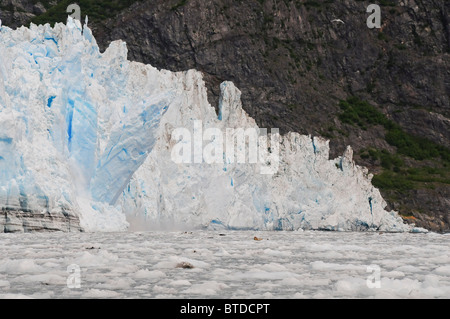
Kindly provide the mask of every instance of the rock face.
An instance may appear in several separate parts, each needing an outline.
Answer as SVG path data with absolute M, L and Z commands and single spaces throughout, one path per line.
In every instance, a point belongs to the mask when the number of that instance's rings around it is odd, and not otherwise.
M 29 0 L 0 0 L 0 19 L 2 19 L 3 24 L 9 26 L 13 28 L 19 27 L 23 25 L 27 25 L 31 19 L 37 15 L 42 14 L 46 12 L 44 5 L 40 2 L 33 1 Z
M 179 7 L 175 1 L 151 1 L 140 3 L 102 26 L 94 27 L 101 47 L 116 39 L 127 39 L 130 59 L 173 70 L 198 69 L 206 74 L 211 100 L 218 99 L 218 84 L 224 80 L 231 80 L 242 90 L 244 108 L 264 127 L 280 127 L 284 132 L 296 131 L 320 134 L 321 128 L 332 123 L 338 110 L 336 100 L 356 93 L 381 106 L 389 115 L 400 114 L 395 119 L 407 129 L 414 133 L 420 128 L 419 134 L 450 147 L 449 117 L 450 113 L 449 34 L 448 1 L 402 1 L 393 6 L 382 6 L 382 29 L 369 29 L 366 24 L 368 1 L 310 2 L 268 0 L 264 1 L 210 1 L 192 0 Z M 417 117 L 419 111 L 429 109 L 435 112 L 426 112 Z M 345 23 L 331 22 L 336 18 L 342 19 Z M 346 148 L 341 142 L 337 145 Z
M 0 212 L 0 233 L 31 232 L 48 232 L 55 231 L 76 232 L 82 231 L 80 225 L 78 216 L 70 212 L 56 213 L 52 213 L 47 211 L 41 212 L 18 210 L 3 208 Z

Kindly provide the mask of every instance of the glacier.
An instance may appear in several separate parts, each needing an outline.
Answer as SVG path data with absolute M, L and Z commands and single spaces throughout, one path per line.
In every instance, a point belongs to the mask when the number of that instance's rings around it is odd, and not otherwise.
M 259 129 L 256 123 L 242 108 L 240 90 L 231 82 L 222 83 L 218 115 L 207 99 L 207 90 L 200 71 L 171 72 L 128 60 L 125 41 L 115 41 L 101 54 L 89 26 L 69 17 L 66 24 L 23 27 L 13 30 L 5 26 L 0 27 L 0 232 L 46 231 L 51 230 L 76 231 L 120 231 L 128 229 L 201 228 L 211 229 L 298 230 L 302 229 L 348 231 L 419 231 L 412 226 L 405 224 L 395 211 L 385 211 L 386 204 L 379 192 L 371 183 L 372 176 L 367 169 L 354 164 L 351 146 L 339 158 L 329 159 L 329 142 L 323 138 L 290 133 L 279 137 L 279 161 L 275 174 L 260 174 L 268 163 L 235 163 L 224 155 L 223 163 L 176 163 L 170 156 L 176 142 L 171 134 L 176 128 L 184 128 L 193 132 L 195 122 L 201 121 L 202 129 Z

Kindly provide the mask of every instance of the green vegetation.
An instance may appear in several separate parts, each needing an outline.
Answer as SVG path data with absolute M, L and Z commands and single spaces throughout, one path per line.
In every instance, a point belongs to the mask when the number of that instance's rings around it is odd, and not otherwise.
M 334 132 L 337 131 L 336 127 L 334 125 L 329 125 L 327 129 L 319 132 L 320 135 L 326 138 L 331 139 L 335 137 Z
M 372 184 L 386 193 L 390 198 L 397 193 L 402 193 L 409 190 L 425 188 L 434 188 L 439 184 L 450 184 L 450 150 L 427 139 L 415 136 L 406 132 L 397 124 L 390 120 L 381 112 L 367 102 L 355 97 L 351 97 L 339 104 L 343 112 L 338 117 L 343 122 L 366 130 L 369 126 L 380 125 L 384 127 L 386 133 L 385 138 L 388 144 L 396 148 L 396 152 L 392 153 L 386 150 L 380 150 L 373 148 L 362 149 L 359 153 L 360 157 L 382 168 L 381 172 L 373 177 Z
M 386 141 L 391 145 L 397 147 L 397 151 L 401 154 L 408 156 L 417 160 L 421 160 L 432 159 L 440 157 L 446 161 L 450 161 L 450 150 L 447 149 L 427 139 L 411 135 L 405 132 L 397 125 L 392 125 L 386 134 Z
M 141 0 L 80 0 L 76 1 L 70 0 L 62 0 L 52 7 L 49 0 L 46 1 L 40 1 L 48 10 L 47 12 L 32 19 L 31 22 L 37 24 L 42 24 L 49 23 L 53 25 L 58 22 L 66 22 L 67 17 L 70 13 L 65 12 L 68 6 L 73 3 L 77 3 L 81 9 L 82 21 L 86 15 L 88 16 L 90 21 L 99 21 L 114 17 L 121 11 L 127 8 L 136 2 Z
M 418 168 L 413 168 L 403 169 L 399 172 L 395 172 L 388 170 L 384 170 L 381 174 L 375 175 L 372 181 L 373 185 L 378 188 L 384 190 L 388 190 L 403 191 L 422 188 L 429 188 L 433 189 L 437 183 L 440 184 L 450 184 L 450 178 L 447 170 L 441 168 L 422 167 Z
M 404 44 L 395 44 L 394 46 L 399 50 L 406 50 L 407 48 L 408 47 Z
M 388 42 L 389 39 L 388 38 L 386 34 L 380 31 L 379 33 L 378 31 L 377 38 L 380 40 L 384 40 L 382 41 Z
M 356 97 L 351 97 L 344 101 L 340 101 L 339 105 L 343 111 L 338 118 L 344 123 L 358 126 L 365 130 L 371 125 L 382 125 L 386 130 L 385 140 L 391 145 L 396 147 L 398 153 L 412 158 L 416 160 L 421 160 L 441 158 L 449 163 L 450 159 L 450 150 L 427 139 L 411 135 L 403 130 L 399 125 L 389 119 L 381 112 L 367 102 L 363 101 Z
M 399 168 L 403 166 L 404 162 L 400 156 L 396 154 L 392 154 L 385 150 L 377 150 L 373 148 L 371 148 L 362 151 L 360 156 L 364 159 L 370 158 L 374 162 L 379 161 L 382 167 L 386 169 L 390 169 L 394 168 L 394 171 L 399 171 Z
M 388 190 L 405 191 L 410 190 L 415 188 L 413 183 L 404 176 L 390 171 L 383 171 L 382 173 L 373 177 L 372 184 L 376 187 L 383 190 Z
M 450 171 L 445 165 L 442 167 L 434 167 L 426 166 L 428 163 L 414 163 L 419 167 L 412 167 L 411 164 L 405 164 L 407 157 L 397 154 L 392 154 L 386 150 L 377 150 L 373 148 L 370 148 L 360 151 L 360 157 L 364 159 L 369 159 L 375 164 L 381 165 L 383 169 L 380 174 L 374 176 L 373 181 L 374 186 L 384 190 L 391 190 L 402 191 L 421 188 L 435 188 L 435 183 L 450 184 Z M 438 166 L 438 162 L 432 165 Z
M 182 7 L 186 4 L 188 0 L 180 0 L 179 2 L 172 7 L 171 8 L 172 11 L 176 10 L 181 7 Z
M 363 101 L 356 97 L 351 97 L 344 101 L 340 101 L 339 105 L 343 112 L 339 115 L 339 119 L 344 123 L 360 126 L 362 129 L 366 130 L 368 125 L 377 125 L 379 124 L 384 126 L 388 124 L 389 121 L 386 118 L 384 114 L 379 111 L 374 107 L 367 102 Z

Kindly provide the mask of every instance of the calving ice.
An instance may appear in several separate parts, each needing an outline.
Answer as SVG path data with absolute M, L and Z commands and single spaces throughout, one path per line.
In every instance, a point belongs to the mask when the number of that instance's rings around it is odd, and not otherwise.
M 230 82 L 222 83 L 218 114 L 208 102 L 206 89 L 201 73 L 197 71 L 171 72 L 128 60 L 126 44 L 122 41 L 113 41 L 105 52 L 101 54 L 89 27 L 69 18 L 66 24 L 24 27 L 14 30 L 2 25 L 0 35 L 0 231 L 64 230 L 69 231 L 117 231 L 141 225 L 146 229 L 166 227 L 222 229 L 295 230 L 301 229 L 411 231 L 412 227 L 404 224 L 396 212 L 385 210 L 386 204 L 379 192 L 371 183 L 372 176 L 367 169 L 354 164 L 350 147 L 339 157 L 330 160 L 328 140 L 291 132 L 283 136 L 274 132 L 263 134 L 256 123 L 242 108 L 239 90 Z M 193 133 L 193 140 L 206 137 L 209 142 L 200 152 L 189 154 L 188 139 L 172 138 L 179 127 Z M 223 148 L 219 147 L 220 133 L 231 132 L 231 138 L 223 137 Z M 259 155 L 255 157 L 255 144 L 259 145 Z M 173 153 L 182 156 L 174 161 Z M 203 134 L 194 135 L 201 129 Z

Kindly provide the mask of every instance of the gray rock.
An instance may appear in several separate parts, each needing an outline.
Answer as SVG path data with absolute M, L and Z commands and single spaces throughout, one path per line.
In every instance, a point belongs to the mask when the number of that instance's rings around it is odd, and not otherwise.
M 39 2 L 37 3 L 33 6 L 33 14 L 38 15 L 40 15 L 46 12 L 47 11 L 42 3 Z
M 33 211 L 22 211 L 14 209 L 3 208 L 0 212 L 0 233 L 47 232 L 55 231 L 72 232 L 78 232 L 82 231 L 80 226 L 78 217 L 69 212 L 64 211 L 56 213 Z

